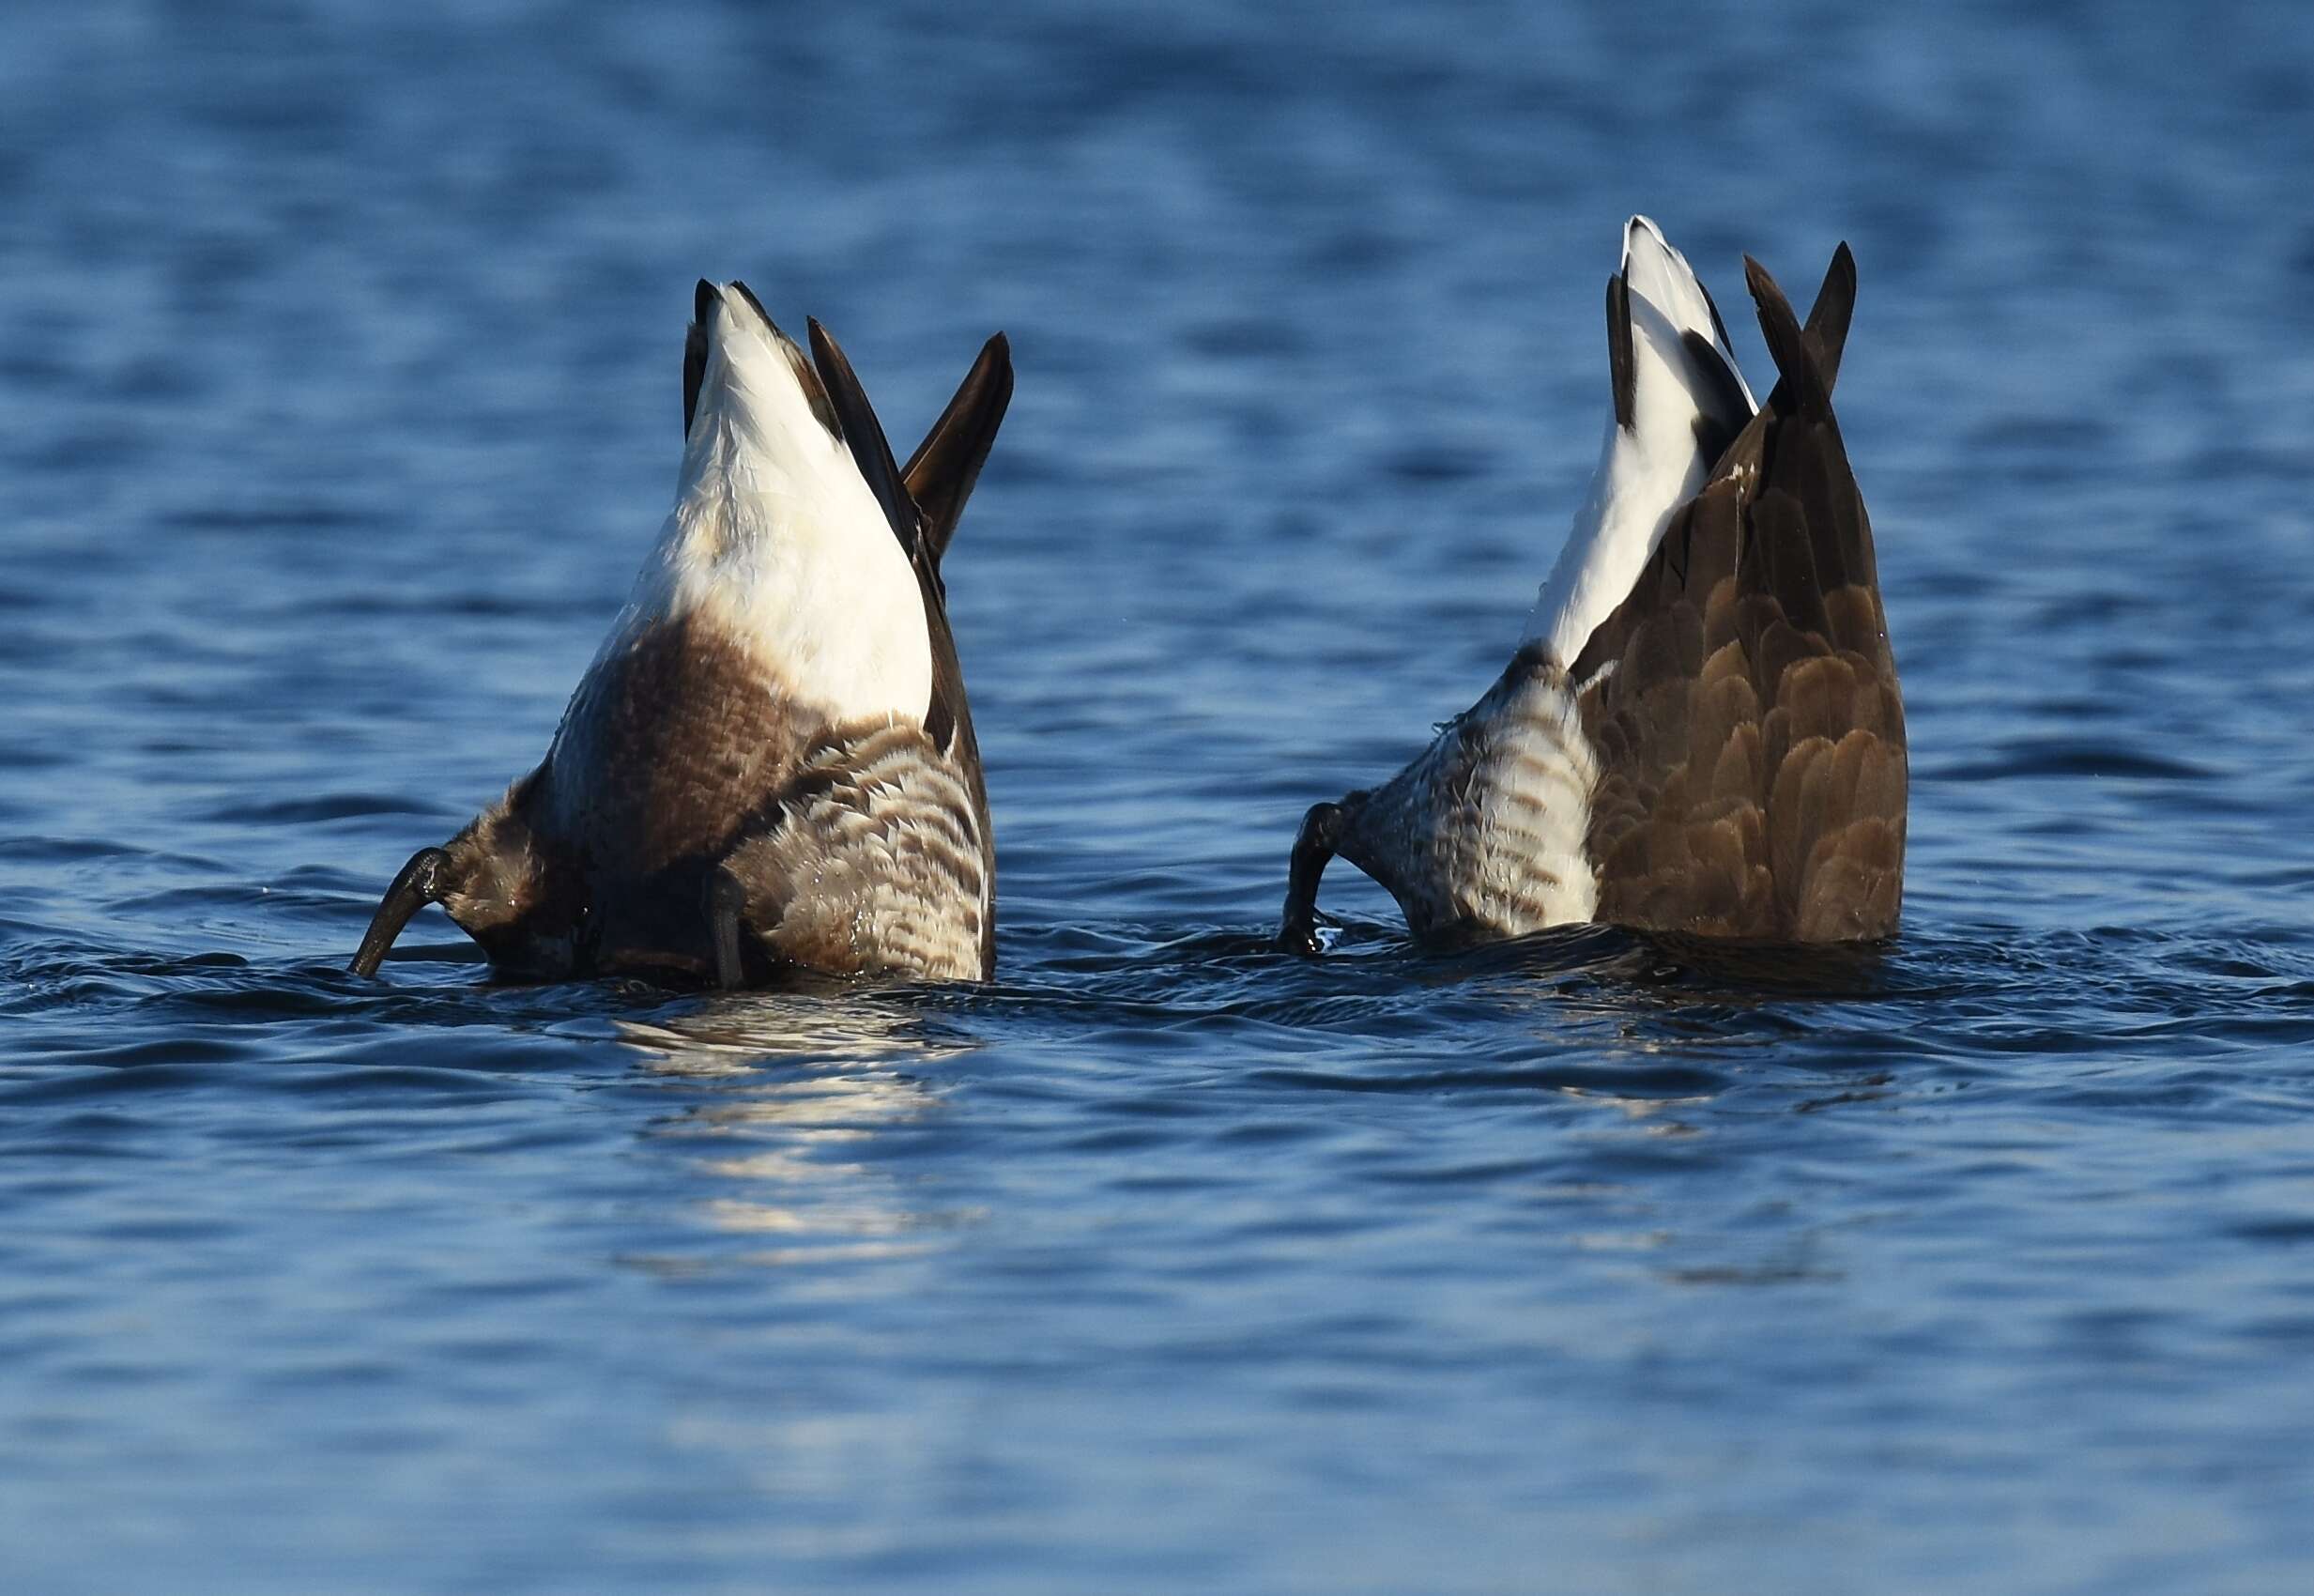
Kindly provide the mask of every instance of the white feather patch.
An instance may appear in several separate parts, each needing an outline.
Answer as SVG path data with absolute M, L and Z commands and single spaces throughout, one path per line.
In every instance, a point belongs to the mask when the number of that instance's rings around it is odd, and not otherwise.
M 1709 304 L 1692 269 L 1651 221 L 1635 215 L 1627 226 L 1622 270 L 1629 292 L 1633 354 L 1633 424 L 1624 429 L 1610 414 L 1598 467 L 1568 539 L 1531 615 L 1522 640 L 1544 639 L 1560 664 L 1572 664 L 1590 636 L 1631 591 L 1675 510 L 1700 488 L 1711 464 L 1698 447 L 1693 424 L 1707 398 L 1697 388 L 1680 335 L 1691 330 L 1714 345 L 1737 371 L 1732 354 L 1718 336 Z M 1737 372 L 1747 407 L 1756 404 Z
M 709 350 L 673 508 L 605 652 L 657 622 L 697 616 L 746 643 L 796 698 L 837 720 L 895 719 L 920 724 L 929 703 L 932 664 L 922 594 L 912 567 L 848 448 L 816 416 L 794 365 L 805 359 L 727 284 L 709 327 Z

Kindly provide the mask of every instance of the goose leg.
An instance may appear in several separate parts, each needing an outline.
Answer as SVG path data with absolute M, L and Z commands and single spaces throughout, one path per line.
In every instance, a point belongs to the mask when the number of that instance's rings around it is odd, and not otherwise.
M 440 901 L 446 890 L 445 872 L 450 857 L 443 848 L 426 848 L 413 855 L 394 880 L 382 899 L 348 968 L 352 973 L 366 977 L 375 976 L 381 960 L 411 916 L 423 905 Z
M 1283 949 L 1313 957 L 1322 950 L 1316 933 L 1316 897 L 1322 875 L 1339 845 L 1347 812 L 1341 804 L 1324 803 L 1312 806 L 1306 814 L 1293 848 L 1283 917 L 1277 943 Z
M 727 990 L 740 987 L 743 980 L 741 948 L 742 913 L 745 898 L 744 888 L 728 867 L 718 867 L 709 879 L 706 900 L 714 959 L 716 986 Z

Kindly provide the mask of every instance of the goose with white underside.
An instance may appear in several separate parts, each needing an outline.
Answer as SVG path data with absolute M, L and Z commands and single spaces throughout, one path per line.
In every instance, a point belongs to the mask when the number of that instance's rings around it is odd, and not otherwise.
M 907 468 L 898 467 L 847 358 L 815 320 L 808 361 L 743 284 L 699 283 L 684 358 L 685 448 L 675 504 L 616 624 L 574 694 L 544 762 L 448 843 L 414 854 L 384 897 L 350 968 L 369 976 L 419 907 L 438 902 L 504 974 L 544 980 L 625 972 L 752 985 L 789 968 L 985 980 L 994 970 L 994 857 L 983 772 L 945 606 L 941 560 L 1009 403 L 1013 383 L 1006 340 L 993 336 Z
M 1900 918 L 1908 787 L 1904 714 L 1879 593 L 1871 529 L 1830 403 L 1854 307 L 1854 260 L 1840 245 L 1804 329 L 1767 271 L 1746 257 L 1747 278 L 1779 381 L 1756 410 L 1708 294 L 1652 222 L 1633 217 L 1607 300 L 1614 411 L 1592 487 L 1516 653 L 1493 688 L 1387 784 L 1310 810 L 1293 849 L 1280 944 L 1318 952 L 1316 893 L 1326 864 L 1338 852 L 1389 890 L 1419 939 L 1493 941 L 1577 921 L 1764 942 L 1840 942 L 1889 936 Z

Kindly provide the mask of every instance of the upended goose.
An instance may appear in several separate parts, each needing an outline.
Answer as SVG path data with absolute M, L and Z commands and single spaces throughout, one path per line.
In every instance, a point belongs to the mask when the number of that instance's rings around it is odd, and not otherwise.
M 542 980 L 630 972 L 741 985 L 791 967 L 973 980 L 993 974 L 994 857 L 983 772 L 944 603 L 941 560 L 1009 403 L 1013 383 L 1006 340 L 993 336 L 907 468 L 899 468 L 845 355 L 815 319 L 808 362 L 743 284 L 699 284 L 684 357 L 685 446 L 675 505 L 610 635 L 576 688 L 544 762 L 446 844 L 416 853 L 386 892 L 350 968 L 369 976 L 419 907 L 437 901 L 504 974 Z
M 1651 221 L 1633 217 L 1606 301 L 1615 408 L 1591 489 L 1517 652 L 1494 685 L 1386 785 L 1310 809 L 1293 849 L 1280 943 L 1318 952 L 1315 898 L 1325 865 L 1338 852 L 1391 892 L 1418 939 L 1491 941 L 1573 921 L 1785 944 L 1875 939 L 1899 922 L 1908 789 L 1904 714 L 1877 585 L 1872 532 L 1830 402 L 1855 300 L 1854 262 L 1845 243 L 1836 251 L 1804 330 L 1767 270 L 1746 257 L 1747 279 L 1779 381 L 1756 412 L 1709 295 Z

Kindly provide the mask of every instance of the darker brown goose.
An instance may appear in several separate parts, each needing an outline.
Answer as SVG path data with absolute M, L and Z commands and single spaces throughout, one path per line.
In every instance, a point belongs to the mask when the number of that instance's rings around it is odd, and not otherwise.
M 814 413 L 861 468 L 918 577 L 934 670 L 923 724 L 838 724 L 796 703 L 747 646 L 697 614 L 660 621 L 603 659 L 581 684 L 556 739 L 582 744 L 586 791 L 557 791 L 557 752 L 447 844 L 413 855 L 381 902 L 350 968 L 372 975 L 409 917 L 436 901 L 483 947 L 498 974 L 553 979 L 625 970 L 733 982 L 764 979 L 785 965 L 984 978 L 992 973 L 994 858 L 982 769 L 945 607 L 939 562 L 1004 414 L 1013 384 L 1004 338 L 992 337 L 905 473 L 895 468 L 880 424 L 840 347 L 815 322 L 813 362 L 778 337 Z M 685 351 L 685 431 L 697 406 L 717 290 L 703 283 Z

